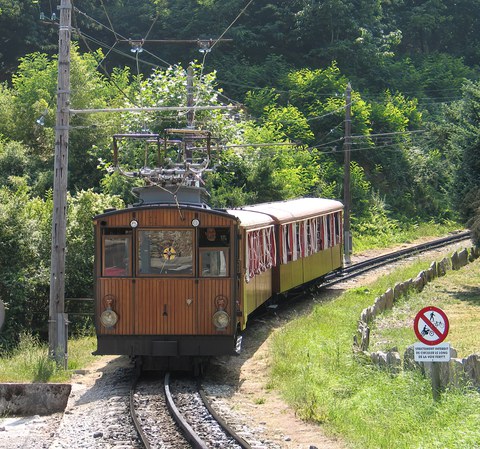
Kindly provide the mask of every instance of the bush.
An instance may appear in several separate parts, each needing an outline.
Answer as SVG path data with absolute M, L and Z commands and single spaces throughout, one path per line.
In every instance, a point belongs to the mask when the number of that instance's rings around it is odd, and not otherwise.
M 0 341 L 0 351 L 7 351 L 19 343 L 19 335 L 27 331 L 42 341 L 48 338 L 48 324 L 50 280 L 52 198 L 49 194 L 45 200 L 29 197 L 28 188 L 21 182 L 15 191 L 6 187 L 0 188 L 0 272 L 0 299 L 4 302 L 6 309 L 6 318 Z M 65 291 L 67 297 L 80 297 L 91 296 L 93 292 L 93 232 L 92 217 L 108 207 L 119 207 L 123 205 L 118 198 L 82 191 L 74 197 L 69 197 L 67 230 L 66 284 Z M 85 322 L 74 322 L 70 330 L 85 330 Z

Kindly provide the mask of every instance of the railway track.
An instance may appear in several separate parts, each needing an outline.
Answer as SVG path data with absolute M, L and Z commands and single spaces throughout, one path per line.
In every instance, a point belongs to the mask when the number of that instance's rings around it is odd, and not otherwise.
M 143 446 L 147 449 L 159 447 L 206 449 L 212 448 L 237 449 L 251 449 L 250 445 L 241 437 L 214 411 L 199 384 L 194 379 L 176 379 L 172 381 L 170 373 L 166 373 L 164 380 L 134 381 L 130 394 L 130 414 Z
M 461 232 L 442 238 L 420 244 L 376 257 L 345 267 L 341 270 L 330 274 L 325 277 L 321 287 L 327 287 L 349 279 L 353 278 L 369 271 L 406 258 L 428 251 L 443 247 L 462 241 L 470 239 L 470 234 L 467 230 L 466 232 Z
M 213 409 L 202 390 L 193 380 L 172 380 L 168 372 L 163 380 L 142 381 L 138 389 L 135 384 L 130 393 L 130 409 L 131 417 L 143 445 L 146 449 L 161 447 L 207 449 L 215 447 L 221 447 L 226 449 L 247 448 L 251 447 L 243 438 L 239 437 Z M 327 276 L 321 284 L 316 284 L 317 288 L 328 287 L 354 278 L 369 271 L 424 252 L 453 244 L 470 238 L 469 232 L 462 232 L 447 237 L 393 252 L 345 267 L 344 269 Z M 298 290 L 291 296 L 303 296 L 306 292 Z

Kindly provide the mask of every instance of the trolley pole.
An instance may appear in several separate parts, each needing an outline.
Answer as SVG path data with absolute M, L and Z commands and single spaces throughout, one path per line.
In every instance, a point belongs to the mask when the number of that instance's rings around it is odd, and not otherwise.
M 58 365 L 66 368 L 67 362 L 67 342 L 68 338 L 67 325 L 68 321 L 64 312 L 65 284 L 66 227 L 67 201 L 68 146 L 69 140 L 69 127 L 70 113 L 69 109 L 70 91 L 70 58 L 71 36 L 71 0 L 61 0 L 60 6 L 58 72 L 56 121 L 55 134 L 55 148 L 52 225 L 51 260 L 50 287 L 49 318 L 49 356 L 54 358 Z
M 348 83 L 346 90 L 345 123 L 344 154 L 344 259 L 346 264 L 351 264 L 352 239 L 350 229 L 350 205 L 351 201 L 350 184 L 350 161 L 351 139 L 351 85 Z

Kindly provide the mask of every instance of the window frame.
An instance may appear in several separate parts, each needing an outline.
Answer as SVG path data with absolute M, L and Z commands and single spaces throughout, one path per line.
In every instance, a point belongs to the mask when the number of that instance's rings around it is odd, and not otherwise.
M 223 247 L 215 246 L 217 247 L 198 247 L 198 258 L 199 262 L 198 271 L 198 278 L 230 278 L 230 247 L 227 246 Z M 224 256 L 226 268 L 224 275 L 214 275 L 210 274 L 206 275 L 203 274 L 203 258 L 206 252 L 219 252 L 224 252 Z
M 110 278 L 115 277 L 131 277 L 133 272 L 132 265 L 133 260 L 132 257 L 133 253 L 132 242 L 132 234 L 122 233 L 115 234 L 115 233 L 102 234 L 102 259 L 101 276 Z M 107 270 L 114 267 L 107 267 L 106 264 L 107 259 L 106 246 L 106 239 L 113 240 L 125 240 L 128 244 L 126 248 L 128 252 L 127 257 L 127 261 L 124 274 L 107 274 Z
M 170 228 L 160 227 L 158 228 L 146 228 L 138 229 L 136 233 L 136 240 L 135 238 L 136 245 L 135 256 L 136 268 L 135 272 L 136 276 L 141 278 L 156 277 L 166 278 L 171 277 L 182 277 L 195 278 L 197 269 L 196 264 L 195 232 L 194 229 L 184 228 Z M 190 254 L 191 270 L 187 273 L 176 273 L 173 271 L 168 269 L 164 272 L 156 272 L 151 272 L 151 265 L 148 273 L 142 273 L 141 270 L 142 265 L 141 260 L 141 254 L 142 248 L 141 239 L 142 233 L 150 233 L 152 232 L 169 232 L 176 233 L 181 232 L 186 235 L 190 234 Z M 149 250 L 148 254 L 150 258 L 150 262 L 152 260 L 151 253 Z M 162 249 L 164 251 L 169 247 L 166 247 Z

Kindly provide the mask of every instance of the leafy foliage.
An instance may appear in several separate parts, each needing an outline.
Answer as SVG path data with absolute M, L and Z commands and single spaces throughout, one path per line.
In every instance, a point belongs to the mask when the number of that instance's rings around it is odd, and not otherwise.
M 220 41 L 198 62 L 193 62 L 193 100 L 195 105 L 218 106 L 241 100 L 246 108 L 226 113 L 222 110 L 140 113 L 71 115 L 69 149 L 69 215 L 67 269 L 67 296 L 91 296 L 92 240 L 90 218 L 106 206 L 135 201 L 129 190 L 142 182 L 138 179 L 130 180 L 110 171 L 112 162 L 111 137 L 114 133 L 149 131 L 162 134 L 163 128 L 193 126 L 211 131 L 215 138 L 214 169 L 206 178 L 212 205 L 225 207 L 304 196 L 342 198 L 345 126 L 345 90 L 349 82 L 353 85 L 351 109 L 352 130 L 351 165 L 352 220 L 355 232 L 371 237 L 399 231 L 405 223 L 460 218 L 472 225 L 475 241 L 479 243 L 479 132 L 480 88 L 476 66 L 480 55 L 479 0 L 375 1 L 256 0 L 247 6 L 243 0 L 139 0 L 114 0 L 103 3 L 85 0 L 73 11 L 73 27 L 81 32 L 71 51 L 71 107 L 77 109 L 128 107 L 183 106 L 187 105 L 187 66 L 198 57 L 196 45 L 170 44 L 154 50 L 149 39 L 196 39 L 222 36 L 235 42 Z M 2 334 L 5 342 L 14 342 L 22 329 L 29 328 L 36 335 L 45 337 L 49 282 L 52 170 L 55 139 L 57 52 L 56 24 L 45 2 L 0 1 L 0 113 L 0 297 L 8 306 L 9 325 Z M 132 171 L 155 160 L 136 145 L 123 145 L 122 162 Z M 131 57 L 128 43 L 118 38 L 144 39 L 143 52 Z M 40 22 L 40 11 L 48 17 Z
M 45 200 L 30 197 L 26 185 L 19 182 L 15 189 L 4 187 L 0 188 L 0 273 L 0 298 L 4 303 L 7 310 L 0 348 L 5 349 L 15 343 L 22 331 L 27 330 L 33 335 L 45 339 L 47 335 L 50 279 L 50 265 L 52 200 L 49 194 Z M 93 232 L 92 217 L 108 207 L 123 205 L 119 199 L 97 194 L 88 191 L 80 193 L 69 201 L 69 217 L 67 231 L 66 284 L 66 297 L 92 296 L 93 248 Z M 77 322 L 73 326 L 73 330 L 82 324 Z

